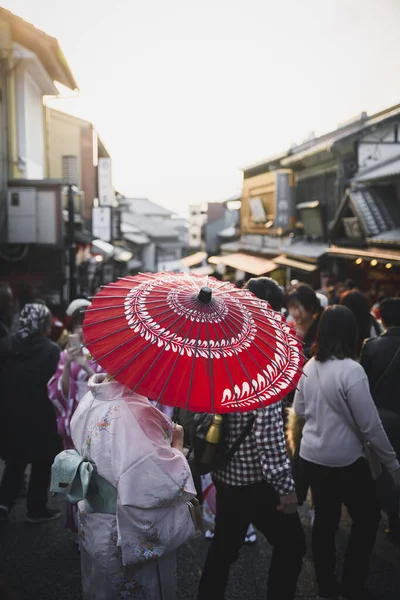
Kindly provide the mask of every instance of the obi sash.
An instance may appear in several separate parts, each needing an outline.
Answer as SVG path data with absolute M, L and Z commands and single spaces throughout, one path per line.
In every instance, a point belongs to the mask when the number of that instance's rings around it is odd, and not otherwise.
M 76 504 L 82 500 L 85 504 L 84 509 L 88 512 L 97 513 L 116 514 L 117 488 L 111 484 L 105 479 L 99 475 L 95 464 L 82 456 L 75 450 L 65 450 L 57 455 L 52 466 L 50 491 L 55 494 L 61 493 L 67 495 L 68 499 L 72 504 Z

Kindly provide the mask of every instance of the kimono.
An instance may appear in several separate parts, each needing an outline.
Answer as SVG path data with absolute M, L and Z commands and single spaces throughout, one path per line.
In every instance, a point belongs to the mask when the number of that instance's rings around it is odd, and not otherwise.
M 89 390 L 88 385 L 89 375 L 79 364 L 72 362 L 70 368 L 69 393 L 67 399 L 64 395 L 62 388 L 62 376 L 64 371 L 66 360 L 66 350 L 64 350 L 60 356 L 56 372 L 50 380 L 48 384 L 48 394 L 56 412 L 58 433 L 62 440 L 63 449 L 74 449 L 70 428 L 71 419 L 80 401 Z M 65 518 L 65 527 L 73 532 L 78 532 L 78 527 L 77 508 L 67 500 Z M 95 373 L 100 373 L 104 370 L 95 362 L 88 357 L 88 364 Z M 83 347 L 83 352 L 87 357 L 88 351 Z
M 85 396 L 89 389 L 88 386 L 89 374 L 79 364 L 72 362 L 70 368 L 70 385 L 68 398 L 65 397 L 62 388 L 62 376 L 64 371 L 66 360 L 66 350 L 61 353 L 56 373 L 50 380 L 48 386 L 48 391 L 49 397 L 56 411 L 57 417 L 58 432 L 63 442 L 64 449 L 72 449 L 74 448 L 71 436 L 70 427 L 71 419 L 81 399 Z M 102 368 L 95 362 L 88 358 L 88 363 L 95 374 L 104 372 Z M 84 352 L 87 356 L 87 350 L 83 349 Z
M 94 375 L 89 382 L 90 391 L 79 404 L 71 423 L 72 440 L 79 454 L 94 465 L 97 473 L 116 489 L 115 514 L 93 511 L 91 502 L 79 501 L 79 530 L 83 591 L 83 600 L 111 600 L 122 599 L 149 600 L 176 599 L 176 559 L 175 550 L 196 532 L 187 505 L 196 493 L 189 466 L 183 454 L 171 446 L 173 423 L 144 397 L 132 393 L 123 386 L 113 381 L 104 384 L 105 375 Z

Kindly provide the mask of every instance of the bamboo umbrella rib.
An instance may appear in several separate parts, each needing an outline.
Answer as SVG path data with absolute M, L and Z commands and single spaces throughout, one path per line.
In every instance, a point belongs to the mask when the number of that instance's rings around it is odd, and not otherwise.
M 279 340 L 279 344 L 280 343 L 291 349 L 292 349 L 297 352 L 300 356 L 304 357 L 304 355 L 300 349 L 298 348 L 289 344 L 283 340 Z M 274 335 L 267 329 L 262 329 L 263 333 L 266 333 L 267 335 L 275 340 L 276 339 Z M 297 342 L 299 342 L 298 338 L 292 334 L 288 334 L 284 332 L 279 328 L 281 332 L 285 335 L 291 335 L 292 339 L 296 341 Z M 272 325 L 265 321 L 262 323 L 267 325 L 269 329 L 272 329 Z M 238 320 L 234 318 L 236 317 L 232 317 L 232 320 Z
M 255 392 L 262 408 L 264 406 L 253 383 L 253 380 L 249 375 L 242 362 L 239 357 L 240 353 L 235 349 L 231 349 L 235 352 L 235 354 L 239 359 L 238 361 L 243 369 L 248 380 L 250 381 L 254 391 Z M 258 369 L 265 373 L 266 379 L 267 379 L 274 390 L 276 395 L 276 391 L 276 390 L 271 379 L 266 374 L 264 369 L 257 363 L 251 353 L 250 351 L 249 353 L 248 353 L 250 357 L 256 365 Z M 227 325 L 226 321 L 223 325 Z M 222 325 L 221 323 L 221 327 L 222 329 Z M 277 395 L 279 395 L 279 391 L 278 393 Z
M 132 336 L 132 338 L 126 341 L 114 348 L 98 359 L 98 362 L 102 360 L 117 350 L 118 350 L 136 339 L 141 337 L 139 331 L 137 334 Z M 129 365 L 125 365 L 125 366 L 115 373 L 113 376 L 117 375 Z M 158 339 L 163 333 L 162 331 L 158 334 L 154 333 L 154 336 Z M 147 348 L 145 346 L 139 353 L 136 357 L 141 355 Z M 171 326 L 173 326 L 177 324 L 180 318 L 179 316 Z M 88 349 L 92 343 L 92 342 L 88 342 Z M 127 364 L 131 364 L 132 360 L 131 362 Z
M 187 396 L 186 402 L 185 405 L 187 411 L 188 408 L 193 378 L 196 361 L 199 341 L 200 335 L 200 325 L 198 328 L 197 334 L 194 351 L 194 359 L 192 362 L 191 372 L 190 377 Z M 201 324 L 203 321 L 203 315 L 201 315 Z
M 222 355 L 221 355 L 225 365 L 225 369 L 231 384 L 233 392 L 235 397 L 236 402 L 236 406 L 240 412 L 240 406 L 238 401 L 238 397 L 237 393 L 235 389 L 235 385 L 229 368 L 228 363 L 224 354 L 223 352 Z M 217 333 L 214 322 L 211 322 L 211 325 L 214 330 L 214 333 Z M 206 327 L 208 330 L 208 323 L 206 323 Z
M 181 354 L 178 352 L 174 361 L 174 363 L 167 378 L 159 395 L 158 400 L 159 401 L 161 401 L 161 399 L 164 393 L 176 367 L 178 361 Z M 190 338 L 190 334 L 195 324 L 194 320 L 191 325 L 190 329 L 183 343 L 187 343 L 185 342 Z
M 281 340 L 279 340 L 279 343 L 281 343 L 286 346 L 291 350 L 295 351 L 299 354 L 300 358 L 304 357 L 303 353 L 296 347 L 292 346 L 289 344 L 285 343 Z M 264 342 L 269 348 L 275 352 L 280 356 L 286 360 L 286 356 L 279 351 L 278 350 L 278 349 L 270 344 L 265 340 L 264 341 Z M 280 367 L 274 363 L 277 368 L 279 369 Z M 265 334 L 265 330 L 261 330 L 264 332 Z M 270 358 L 269 361 L 270 359 L 272 363 L 272 361 Z M 302 369 L 301 372 L 303 373 Z
M 149 365 L 149 367 L 132 389 L 131 391 L 134 392 L 143 380 L 148 375 L 151 370 L 161 357 L 162 356 L 162 352 L 160 352 L 156 359 Z M 172 339 L 170 343 L 172 343 L 173 339 L 175 339 L 180 330 L 181 330 L 186 323 L 185 319 L 183 321 L 174 334 Z M 194 326 L 194 321 L 192 325 Z M 179 353 L 178 355 L 177 359 L 179 357 Z

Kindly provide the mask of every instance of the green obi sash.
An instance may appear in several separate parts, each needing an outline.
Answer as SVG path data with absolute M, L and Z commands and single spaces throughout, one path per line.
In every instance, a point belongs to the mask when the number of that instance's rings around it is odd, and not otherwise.
M 60 493 L 67 495 L 68 499 L 73 505 L 83 500 L 85 501 L 85 508 L 88 512 L 97 513 L 116 514 L 117 489 L 105 479 L 99 475 L 95 464 L 81 456 L 76 450 L 66 450 L 57 455 L 52 466 L 50 491 L 55 494 Z

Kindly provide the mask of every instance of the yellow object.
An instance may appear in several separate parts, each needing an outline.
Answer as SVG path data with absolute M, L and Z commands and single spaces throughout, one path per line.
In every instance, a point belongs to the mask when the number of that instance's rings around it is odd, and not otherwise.
M 221 438 L 221 426 L 223 418 L 221 415 L 215 414 L 213 420 L 209 428 L 206 436 L 205 441 L 212 444 L 218 444 Z
M 372 259 L 374 260 L 371 260 L 370 265 L 374 267 L 375 266 L 379 263 L 378 262 L 376 259 Z

